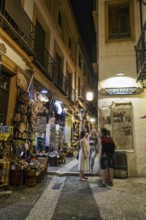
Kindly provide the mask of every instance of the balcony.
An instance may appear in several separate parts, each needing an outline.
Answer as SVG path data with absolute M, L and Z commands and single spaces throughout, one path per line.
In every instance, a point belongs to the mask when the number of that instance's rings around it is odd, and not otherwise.
M 55 62 L 54 60 L 49 53 L 46 48 L 41 47 L 40 49 L 40 53 L 39 51 L 39 47 L 38 46 L 38 50 L 37 50 L 32 62 L 41 70 L 48 79 L 52 81 L 53 79 L 53 71 Z M 39 45 L 38 43 L 37 45 Z
M 136 58 L 137 72 L 137 80 L 142 80 L 146 79 L 146 20 L 141 34 L 137 44 L 135 47 L 136 54 Z
M 70 86 L 68 86 L 68 93 L 67 91 L 68 95 L 67 95 L 70 101 L 75 102 L 75 90 Z
M 0 17 L 1 27 L 17 44 L 30 56 L 32 56 L 34 54 L 33 47 L 33 42 L 35 29 L 33 24 L 28 16 L 22 7 L 20 1 L 14 0 L 1 0 L 0 3 Z
M 53 77 L 54 83 L 57 88 L 59 88 L 59 89 L 64 95 L 68 97 L 70 101 L 75 102 L 75 94 L 74 89 L 70 86 L 69 85 L 69 84 L 67 79 L 61 71 L 55 66 L 54 65 Z
M 86 94 L 86 87 L 85 86 L 82 86 L 78 87 L 78 98 L 81 102 L 85 102 L 86 98 L 85 96 Z

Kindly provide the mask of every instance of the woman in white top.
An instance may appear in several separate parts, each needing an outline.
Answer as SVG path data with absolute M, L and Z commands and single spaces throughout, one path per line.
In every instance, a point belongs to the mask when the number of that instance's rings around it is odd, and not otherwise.
M 85 181 L 87 179 L 84 175 L 84 174 L 85 171 L 89 171 L 89 159 L 90 151 L 90 147 L 87 140 L 88 132 L 84 131 L 81 131 L 80 138 L 80 147 L 79 156 L 78 165 L 78 169 L 80 172 L 80 179 L 81 181 Z

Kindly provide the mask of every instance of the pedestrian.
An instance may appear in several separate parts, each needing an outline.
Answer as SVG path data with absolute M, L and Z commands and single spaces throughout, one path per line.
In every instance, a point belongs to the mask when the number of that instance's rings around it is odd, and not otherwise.
M 90 171 L 92 174 L 93 170 L 94 164 L 96 154 L 98 153 L 98 134 L 96 129 L 94 128 L 93 128 L 90 133 L 89 138 L 88 136 L 88 140 L 90 147 L 90 154 L 89 161 Z
M 101 151 L 100 164 L 102 172 L 102 182 L 100 183 L 99 184 L 100 187 L 106 187 L 106 184 L 110 186 L 113 186 L 113 174 L 114 158 L 115 144 L 111 136 L 110 135 L 110 131 L 105 128 L 102 129 L 101 138 Z
M 84 173 L 85 171 L 89 171 L 89 161 L 90 147 L 88 143 L 87 136 L 88 136 L 88 132 L 84 130 L 82 132 L 81 130 L 80 137 L 80 145 L 79 156 L 78 165 L 78 169 L 80 173 L 79 175 L 80 181 L 84 181 L 88 178 L 86 177 L 85 177 Z

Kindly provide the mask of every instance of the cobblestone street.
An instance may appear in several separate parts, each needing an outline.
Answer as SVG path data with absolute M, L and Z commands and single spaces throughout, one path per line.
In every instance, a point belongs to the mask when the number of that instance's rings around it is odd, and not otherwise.
M 76 159 L 64 165 L 65 166 L 48 168 L 55 172 L 56 170 L 56 175 L 52 175 L 48 174 L 42 182 L 35 187 L 22 187 L 22 189 L 15 187 L 9 187 L 13 194 L 7 195 L 1 195 L 0 200 L 0 210 L 1 220 L 11 220 L 24 219 L 31 220 L 35 219 L 42 220 L 46 219 L 59 220 L 101 220 L 99 219 L 108 220 L 146 220 L 146 178 L 114 179 L 114 186 L 104 188 L 98 187 L 98 181 L 100 181 L 100 177 L 94 175 L 92 176 L 88 175 L 88 180 L 84 182 L 80 181 L 75 171 L 77 171 L 77 163 Z

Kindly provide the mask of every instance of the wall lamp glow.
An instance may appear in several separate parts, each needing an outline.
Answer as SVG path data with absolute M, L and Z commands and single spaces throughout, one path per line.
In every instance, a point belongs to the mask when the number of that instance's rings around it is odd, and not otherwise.
M 93 92 L 89 91 L 91 92 L 87 92 L 86 95 L 86 100 L 88 101 L 92 101 L 93 99 Z
M 115 75 L 120 76 L 124 76 L 126 74 L 123 72 L 119 72 Z
M 95 122 L 95 118 L 90 118 L 90 122 L 94 123 Z

